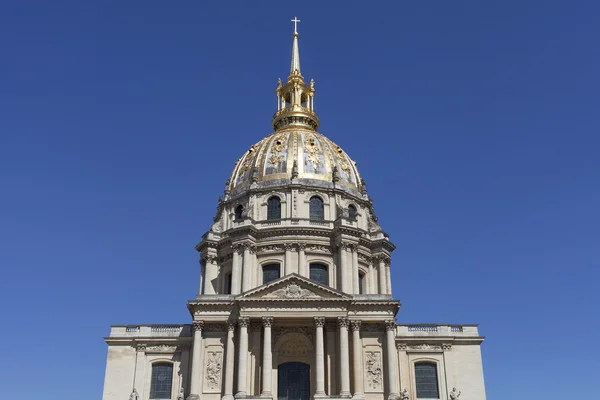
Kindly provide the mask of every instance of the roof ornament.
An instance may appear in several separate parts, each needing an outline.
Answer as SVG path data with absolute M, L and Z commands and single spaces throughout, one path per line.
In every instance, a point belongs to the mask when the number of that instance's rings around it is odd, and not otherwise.
M 290 75 L 301 75 L 299 53 L 298 40 L 297 23 L 301 21 L 295 17 L 290 21 L 294 22 L 294 35 L 293 33 L 294 41 L 293 39 L 292 57 Z
M 292 174 L 292 179 L 296 179 L 297 178 L 299 174 L 298 169 L 298 165 L 297 160 L 294 160 L 293 162 L 292 171 L 291 176 Z

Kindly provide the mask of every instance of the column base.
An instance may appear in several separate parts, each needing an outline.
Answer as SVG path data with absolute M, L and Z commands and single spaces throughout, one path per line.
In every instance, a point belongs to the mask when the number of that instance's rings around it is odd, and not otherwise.
M 227 395 L 222 396 L 222 400 L 234 400 L 234 399 L 233 395 L 229 394 L 225 394 Z
M 259 397 L 261 399 L 269 400 L 273 400 L 273 396 L 271 392 L 267 392 L 269 393 L 261 393 Z
M 235 399 L 243 399 L 247 397 L 247 393 L 245 392 L 238 392 L 237 394 L 236 392 Z
M 352 396 L 350 392 L 348 391 L 344 391 L 340 392 L 340 393 L 338 397 L 343 398 L 351 398 Z
M 396 393 L 392 393 L 388 395 L 387 400 L 400 400 L 400 395 Z
M 197 394 L 191 394 L 185 399 L 188 400 L 200 400 L 200 396 Z
M 325 392 L 321 393 L 315 393 L 314 397 L 312 398 L 317 399 L 321 399 L 330 398 L 330 396 L 327 396 Z
M 365 399 L 365 397 L 364 393 L 354 393 L 354 395 L 352 397 L 353 400 L 361 400 Z

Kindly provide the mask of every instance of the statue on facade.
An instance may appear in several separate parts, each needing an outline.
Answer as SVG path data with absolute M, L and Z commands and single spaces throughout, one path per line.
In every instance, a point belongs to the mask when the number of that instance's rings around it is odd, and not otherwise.
M 251 179 L 251 183 L 257 183 L 258 181 L 258 171 L 256 167 L 255 166 L 252 170 Z
M 461 392 L 459 391 L 454 387 L 450 393 L 450 400 L 458 400 L 461 394 Z
M 132 392 L 129 397 L 129 400 L 139 400 L 139 396 L 135 388 L 133 388 Z
M 400 397 L 400 399 L 403 400 L 409 400 L 409 395 L 407 390 L 406 388 L 401 392 Z
M 340 180 L 339 172 L 337 166 L 334 166 L 332 170 L 332 182 L 336 183 L 337 182 Z

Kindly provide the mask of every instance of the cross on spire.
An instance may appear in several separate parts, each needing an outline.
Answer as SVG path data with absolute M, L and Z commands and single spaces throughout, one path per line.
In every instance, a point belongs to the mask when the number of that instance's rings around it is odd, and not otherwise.
M 302 21 L 296 18 L 298 17 L 293 17 L 295 18 L 290 21 L 293 22 L 294 22 L 294 33 L 297 33 L 297 23 Z

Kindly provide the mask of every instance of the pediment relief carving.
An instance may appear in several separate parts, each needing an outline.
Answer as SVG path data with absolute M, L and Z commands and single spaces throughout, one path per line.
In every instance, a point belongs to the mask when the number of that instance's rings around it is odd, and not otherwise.
M 278 280 L 274 281 L 250 291 L 242 295 L 239 300 L 310 300 L 350 300 L 351 297 L 335 290 L 317 283 L 295 274 L 292 274 Z

